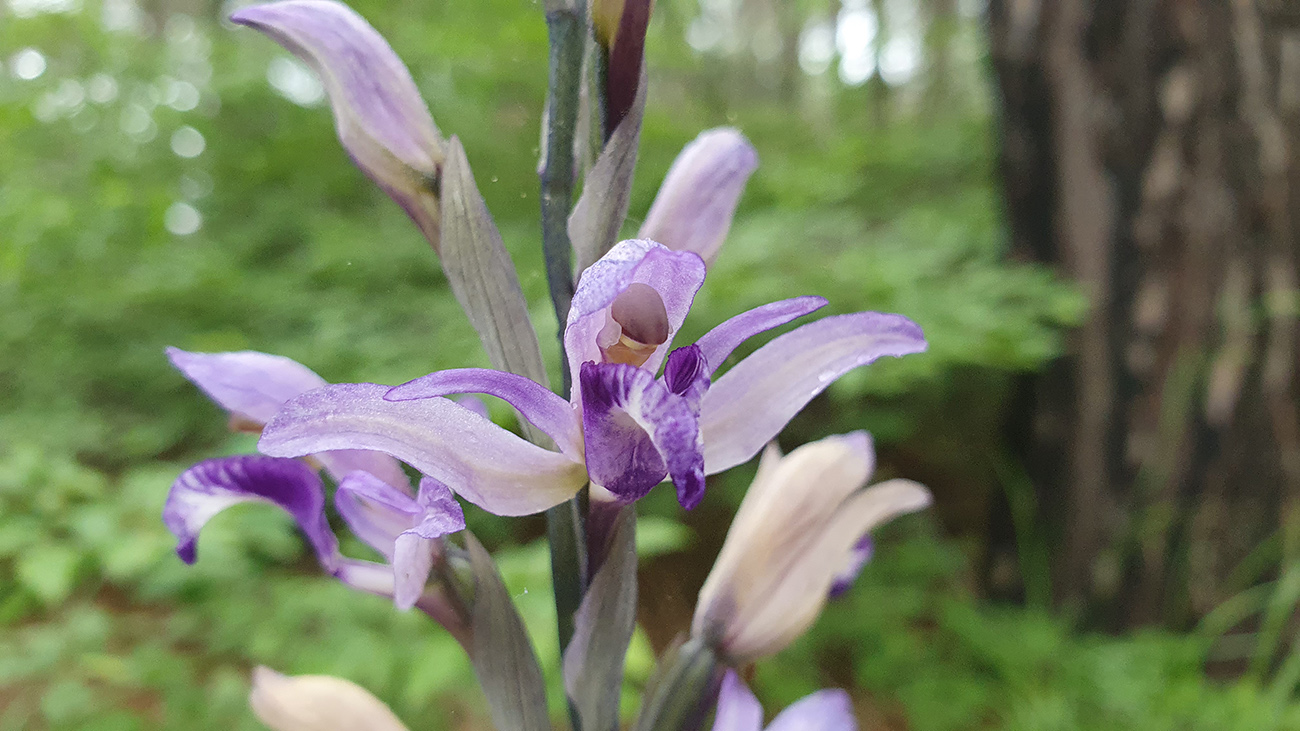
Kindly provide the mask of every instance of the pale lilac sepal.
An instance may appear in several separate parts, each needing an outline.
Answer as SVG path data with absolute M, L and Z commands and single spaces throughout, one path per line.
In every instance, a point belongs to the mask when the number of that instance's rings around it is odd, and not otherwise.
M 420 513 L 420 508 L 415 498 L 370 474 L 362 471 L 355 471 L 342 478 L 335 493 L 335 506 L 352 533 L 381 554 L 390 564 L 393 559 L 394 547 L 397 537 L 410 528 Z
M 587 467 L 591 480 L 628 502 L 639 499 L 668 475 L 673 479 L 681 505 L 689 509 L 697 505 L 704 492 L 704 467 L 697 412 L 690 400 L 671 391 L 649 371 L 626 364 L 599 364 L 588 362 L 581 366 L 584 435 L 587 449 Z
M 201 528 L 216 514 L 233 505 L 251 501 L 265 502 L 282 508 L 292 516 L 306 535 L 323 567 L 333 573 L 338 559 L 337 541 L 325 517 L 323 487 L 315 471 L 301 461 L 254 455 L 211 459 L 198 463 L 181 474 L 173 484 L 163 508 L 163 523 L 178 540 L 177 553 L 187 564 L 196 561 L 196 544 Z
M 833 579 L 829 594 L 830 598 L 837 598 L 847 592 L 870 560 L 874 551 L 874 543 L 871 536 L 868 534 L 863 536 L 853 548 L 845 566 Z
M 827 300 L 817 296 L 802 296 L 766 304 L 732 317 L 710 330 L 695 343 L 699 346 L 711 373 L 716 372 L 735 349 L 751 337 L 789 322 L 819 309 L 827 304 Z
M 255 351 L 208 353 L 187 352 L 170 346 L 165 352 L 173 366 L 224 409 L 258 427 L 265 425 L 286 401 L 314 389 L 327 385 L 326 381 L 309 368 L 289 358 Z M 313 455 L 337 480 L 352 471 L 363 470 L 397 487 L 409 491 L 409 480 L 396 460 L 382 453 L 352 450 L 342 450 Z
M 221 407 L 258 425 L 263 425 L 271 419 L 285 401 L 326 384 L 325 380 L 305 366 L 289 358 L 255 351 L 208 353 L 189 352 L 170 346 L 165 351 L 173 366 Z
M 703 397 L 700 423 L 705 445 L 706 473 L 713 474 L 749 460 L 774 438 L 805 405 L 846 372 L 885 356 L 898 356 L 925 351 L 926 342 L 918 325 L 901 315 L 867 312 L 827 317 L 779 336 L 740 362 L 713 383 Z
M 657 241 L 675 250 L 696 252 L 711 266 L 727 235 L 738 203 L 747 181 L 758 165 L 757 153 L 744 136 L 734 128 L 719 128 L 703 132 L 682 150 L 671 167 L 638 233 L 638 237 Z
M 813 693 L 788 707 L 776 717 L 768 727 L 766 731 L 858 731 L 858 725 L 854 715 L 851 700 L 847 692 L 839 689 L 828 689 Z
M 763 723 L 763 712 L 759 701 L 739 677 L 735 670 L 728 669 L 724 676 L 719 693 L 714 723 L 711 731 L 761 731 Z
M 340 141 L 357 164 L 416 218 L 419 198 L 425 179 L 433 179 L 444 156 L 441 137 L 407 69 L 380 34 L 350 7 L 328 0 L 288 0 L 243 8 L 231 15 L 231 21 L 260 30 L 313 68 L 319 75 L 330 99 Z
M 376 384 L 337 384 L 313 391 L 287 403 L 265 429 L 258 449 L 273 456 L 297 456 L 335 449 L 369 449 L 389 454 L 444 484 L 469 501 L 497 515 L 523 515 L 539 512 L 571 498 L 587 481 L 582 465 L 559 453 L 537 447 L 450 400 L 439 398 L 394 402 L 383 399 L 390 387 Z
M 579 429 L 579 421 L 570 403 L 543 386 L 525 377 L 491 369 L 468 368 L 439 371 L 395 387 L 388 391 L 384 397 L 388 401 L 407 401 L 467 393 L 483 393 L 503 399 L 516 408 L 522 416 L 553 439 L 560 450 L 576 462 L 582 459 L 582 438 Z
M 564 340 L 571 372 L 577 373 L 584 361 L 601 362 L 602 356 L 596 337 L 607 323 L 609 309 L 617 297 L 635 283 L 645 284 L 655 290 L 662 300 L 668 321 L 668 337 L 642 365 L 647 371 L 656 372 L 670 348 L 672 339 L 684 321 L 697 291 L 703 283 L 706 270 L 702 260 L 692 252 L 674 252 L 655 242 L 644 240 L 628 240 L 619 243 L 583 272 L 577 286 L 565 327 Z M 575 392 L 570 401 L 578 403 L 578 379 L 574 379 Z

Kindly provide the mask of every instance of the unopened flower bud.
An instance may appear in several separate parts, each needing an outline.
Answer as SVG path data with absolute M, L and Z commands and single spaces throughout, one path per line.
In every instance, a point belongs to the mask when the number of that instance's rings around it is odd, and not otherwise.
M 708 266 L 712 264 L 728 232 L 741 195 L 758 162 L 756 151 L 740 132 L 731 128 L 718 128 L 702 133 L 681 151 L 667 174 L 639 232 L 639 237 L 654 240 L 674 250 L 691 251 L 700 255 Z
M 783 458 L 773 446 L 764 454 L 756 478 L 737 513 L 718 558 L 701 591 L 692 627 L 692 634 L 710 643 L 730 664 L 739 665 L 779 651 L 809 628 L 824 606 L 836 577 L 851 559 L 863 536 L 879 525 L 899 515 L 919 510 L 931 504 L 928 490 L 908 480 L 891 480 L 862 490 L 874 467 L 874 454 L 869 436 L 863 431 L 806 444 Z
M 445 155 L 443 140 L 409 72 L 382 36 L 350 7 L 332 0 L 284 0 L 245 8 L 233 13 L 230 20 L 262 31 L 317 72 L 330 100 L 340 141 L 357 165 L 406 210 L 437 249 L 437 208 L 433 184 Z
M 274 731 L 407 731 L 405 726 L 385 704 L 362 687 L 341 678 L 319 675 L 287 676 L 260 666 L 253 670 L 250 704 L 255 716 Z

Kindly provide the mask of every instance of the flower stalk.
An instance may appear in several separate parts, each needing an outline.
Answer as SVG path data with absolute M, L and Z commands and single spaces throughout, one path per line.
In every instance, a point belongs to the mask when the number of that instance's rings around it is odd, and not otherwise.
M 569 392 L 572 376 L 564 353 L 563 333 L 574 291 L 571 244 L 568 232 L 568 221 L 572 206 L 575 177 L 575 143 L 581 99 L 583 57 L 588 33 L 584 5 L 570 0 L 549 0 L 545 8 L 549 42 L 548 99 L 544 118 L 543 155 L 539 169 L 542 240 L 548 285 L 557 321 L 561 352 L 561 395 Z M 588 575 L 585 523 L 585 489 L 572 499 L 548 510 L 546 516 L 557 617 L 557 629 L 561 654 L 568 646 L 574 634 L 574 618 L 587 587 Z

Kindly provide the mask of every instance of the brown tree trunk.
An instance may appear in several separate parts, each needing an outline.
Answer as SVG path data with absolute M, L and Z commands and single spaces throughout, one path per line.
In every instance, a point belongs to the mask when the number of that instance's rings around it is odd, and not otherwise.
M 1281 536 L 1279 558 L 1300 558 L 1300 417 L 1297 410 L 1297 260 L 1300 256 L 1300 17 L 1282 0 L 991 0 L 989 23 L 1001 105 L 1002 169 L 1013 256 L 1048 263 L 1079 284 L 1092 306 L 1088 320 L 1071 336 L 1065 356 L 1025 384 L 1011 440 L 1037 490 L 1040 524 L 1053 554 L 1052 587 L 1056 603 L 1081 610 L 1096 623 L 1115 627 L 1154 622 L 1185 623 L 1245 587 L 1229 579 L 1249 552 L 1271 535 Z

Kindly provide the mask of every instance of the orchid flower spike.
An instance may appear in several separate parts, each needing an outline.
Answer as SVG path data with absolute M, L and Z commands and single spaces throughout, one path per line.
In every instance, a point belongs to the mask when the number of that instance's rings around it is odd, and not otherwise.
M 714 380 L 714 375 L 736 348 L 751 337 L 825 306 L 821 297 L 800 297 L 764 305 L 729 319 L 688 347 L 671 348 L 706 272 L 702 258 L 692 251 L 674 251 L 650 240 L 622 241 L 582 274 L 563 335 L 574 383 L 568 401 L 528 378 L 484 368 L 440 371 L 394 388 L 364 384 L 329 386 L 290 400 L 264 431 L 258 449 L 273 456 L 294 457 L 337 449 L 372 449 L 392 455 L 445 484 L 467 500 L 501 516 L 540 512 L 573 496 L 588 480 L 603 489 L 595 497 L 631 503 L 666 478 L 673 480 L 682 506 L 692 509 L 703 497 L 706 477 L 751 459 L 811 400 L 844 373 L 880 358 L 924 351 L 926 344 L 918 325 L 899 315 L 865 312 L 828 317 L 780 335 Z M 556 443 L 558 453 L 536 447 L 442 398 L 459 393 L 483 393 L 503 398 Z
M 900 515 L 920 510 L 931 504 L 930 493 L 913 481 L 894 479 L 863 489 L 874 468 L 874 453 L 868 433 L 856 432 L 805 444 L 782 458 L 775 446 L 769 446 L 760 463 L 758 472 L 736 515 L 717 560 L 701 590 L 692 625 L 692 634 L 707 641 L 730 665 L 737 666 L 778 652 L 809 628 L 822 609 L 836 581 L 860 558 L 861 538 L 876 527 Z
M 388 706 L 362 687 L 345 679 L 322 675 L 287 676 L 259 665 L 253 672 L 249 702 L 254 713 L 260 721 L 275 731 L 408 731 L 406 727 Z
M 850 698 L 845 691 L 837 689 L 817 691 L 789 706 L 766 727 L 766 731 L 857 731 L 858 727 L 853 714 Z M 763 731 L 763 710 L 757 699 L 734 670 L 728 670 L 722 681 L 712 731 Z
M 382 36 L 350 7 L 332 0 L 286 0 L 242 8 L 231 15 L 231 21 L 262 31 L 317 72 L 330 99 L 339 139 L 354 162 L 404 209 L 437 250 L 439 238 L 439 209 L 435 192 L 437 179 L 446 154 L 445 144 L 409 72 Z
M 177 553 L 187 564 L 195 562 L 198 536 L 205 523 L 229 506 L 251 501 L 268 503 L 286 510 L 303 530 L 323 569 L 354 588 L 393 598 L 398 608 L 420 607 L 464 640 L 463 624 L 436 589 L 425 589 L 433 565 L 443 554 L 443 536 L 466 527 L 462 510 L 447 487 L 436 480 L 423 479 L 414 495 L 402 465 L 386 454 L 366 451 L 334 451 L 308 455 L 311 461 L 248 455 L 208 459 L 183 472 L 174 482 L 164 506 L 163 521 L 178 540 Z M 172 348 L 167 351 L 174 366 L 232 415 L 232 423 L 258 430 L 287 400 L 327 385 L 323 378 L 292 359 L 250 351 L 211 354 L 193 353 Z M 315 465 L 323 465 L 339 484 L 334 497 L 340 514 L 356 535 L 384 556 L 388 565 L 343 557 L 325 515 L 325 489 Z

